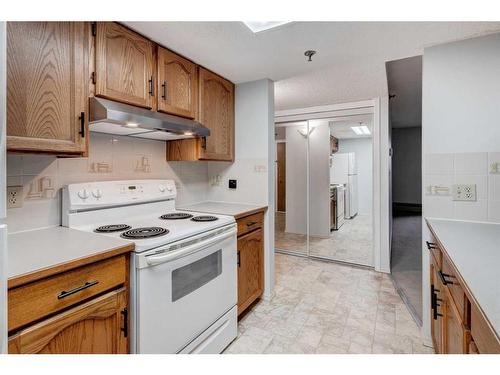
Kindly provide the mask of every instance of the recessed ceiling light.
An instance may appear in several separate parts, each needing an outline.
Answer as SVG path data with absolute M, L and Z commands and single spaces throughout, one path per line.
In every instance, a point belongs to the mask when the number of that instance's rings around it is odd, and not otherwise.
M 254 33 L 262 32 L 263 31 L 278 27 L 291 22 L 292 21 L 243 21 L 244 24 Z
M 357 126 L 355 126 L 351 127 L 351 128 L 356 135 L 363 135 L 363 130 L 362 132 L 361 127 Z
M 360 127 L 362 131 L 364 133 L 362 134 L 369 135 L 371 134 L 370 130 L 367 126 L 363 125 L 361 126 Z
M 139 124 L 137 123 L 132 122 L 128 122 L 124 125 L 123 125 L 124 127 L 131 128 L 138 128 L 139 126 Z

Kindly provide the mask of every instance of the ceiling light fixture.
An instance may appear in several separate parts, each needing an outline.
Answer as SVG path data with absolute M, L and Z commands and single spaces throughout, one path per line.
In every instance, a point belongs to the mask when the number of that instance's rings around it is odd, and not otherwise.
M 312 61 L 312 56 L 316 54 L 316 51 L 312 50 L 308 50 L 304 52 L 304 55 L 309 58 L 308 59 L 307 61 L 310 62 Z
M 302 128 L 296 130 L 305 138 L 309 138 L 307 137 L 314 131 L 315 127 L 311 126 L 310 128 L 309 126 L 309 131 L 307 130 L 307 126 L 305 126 Z
M 361 126 L 360 127 L 362 131 L 364 133 L 362 134 L 369 135 L 371 134 L 370 130 L 367 126 L 363 125 Z
M 253 33 L 257 33 L 278 27 L 291 22 L 292 21 L 243 21 L 243 22 Z
M 363 132 L 359 126 L 355 126 L 351 127 L 351 128 L 356 135 L 363 135 Z
M 359 126 L 352 126 L 351 128 L 353 132 L 357 135 L 370 135 L 371 133 L 370 129 L 365 125 L 361 125 L 363 124 L 361 122 Z
M 139 126 L 139 124 L 138 123 L 128 122 L 124 125 L 123 125 L 124 127 L 131 128 L 138 128 Z

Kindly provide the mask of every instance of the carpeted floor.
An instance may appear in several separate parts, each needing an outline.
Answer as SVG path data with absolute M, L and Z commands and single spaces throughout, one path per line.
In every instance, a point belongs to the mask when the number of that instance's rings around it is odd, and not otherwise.
M 394 211 L 391 262 L 391 270 L 393 279 L 397 288 L 401 293 L 412 311 L 417 321 L 421 324 L 422 318 L 422 250 L 421 246 L 422 236 L 422 219 L 421 214 L 408 212 Z

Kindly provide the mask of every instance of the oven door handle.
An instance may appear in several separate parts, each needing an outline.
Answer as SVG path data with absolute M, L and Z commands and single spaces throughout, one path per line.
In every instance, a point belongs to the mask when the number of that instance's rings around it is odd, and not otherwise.
M 199 251 L 209 246 L 221 241 L 225 239 L 236 235 L 236 229 L 232 228 L 230 231 L 220 234 L 214 237 L 208 239 L 180 249 L 174 251 L 163 255 L 153 255 L 145 256 L 145 260 L 148 266 L 152 266 L 171 261 L 178 259 Z

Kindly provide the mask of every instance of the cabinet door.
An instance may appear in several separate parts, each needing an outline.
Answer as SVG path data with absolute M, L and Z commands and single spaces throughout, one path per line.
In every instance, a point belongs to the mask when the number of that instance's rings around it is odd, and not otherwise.
M 195 118 L 197 109 L 198 91 L 197 68 L 195 64 L 159 46 L 158 51 L 158 110 L 164 112 L 188 118 Z
M 89 48 L 89 24 L 82 22 L 7 22 L 7 149 L 11 151 L 22 151 L 45 152 L 63 154 L 80 154 L 86 151 L 87 122 L 88 114 L 87 107 L 88 89 L 87 85 Z
M 18 333 L 9 339 L 9 353 L 16 354 L 126 354 L 128 350 L 128 339 L 126 335 L 128 330 L 127 305 L 127 290 L 123 288 L 109 293 L 43 321 Z
M 200 106 L 199 120 L 205 127 L 209 128 L 211 133 L 202 148 L 200 158 L 206 160 L 232 161 L 234 158 L 234 85 L 230 82 L 215 74 L 205 69 L 199 68 L 199 96 Z
M 444 353 L 449 354 L 466 354 L 465 331 L 462 325 L 459 312 L 450 295 L 447 293 L 445 300 L 445 314 L 443 322 L 444 322 Z
M 443 319 L 444 315 L 443 313 L 444 305 L 443 307 L 444 298 L 443 300 L 445 286 L 440 282 L 435 265 L 431 262 L 430 266 L 431 290 L 431 331 L 434 348 L 436 353 L 444 353 L 443 338 Z
M 111 22 L 98 22 L 97 27 L 95 56 L 96 60 L 96 80 L 95 95 L 122 102 L 147 108 L 154 108 L 155 87 L 156 86 L 153 74 L 153 58 L 154 48 L 152 42 L 118 24 Z
M 237 246 L 238 250 L 238 314 L 245 310 L 250 304 L 262 295 L 263 289 L 263 230 L 259 229 L 238 238 Z

